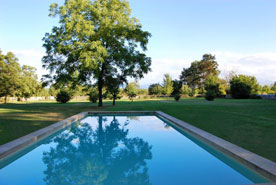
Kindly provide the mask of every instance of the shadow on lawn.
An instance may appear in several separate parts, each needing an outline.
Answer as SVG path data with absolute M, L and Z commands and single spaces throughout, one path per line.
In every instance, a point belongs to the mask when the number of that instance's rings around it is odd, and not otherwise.
M 8 104 L 0 104 L 0 145 L 20 137 L 42 128 L 76 114 L 86 111 L 99 110 L 103 110 L 110 105 L 108 104 L 104 107 L 98 109 L 97 104 L 93 104 L 89 102 L 73 102 L 68 104 L 50 103 L 30 103 Z

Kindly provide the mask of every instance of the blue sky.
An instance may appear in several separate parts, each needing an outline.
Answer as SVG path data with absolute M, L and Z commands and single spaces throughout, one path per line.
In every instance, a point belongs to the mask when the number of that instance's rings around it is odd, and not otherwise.
M 152 67 L 152 72 L 140 81 L 141 86 L 146 86 L 151 83 L 161 81 L 164 73 L 170 73 L 174 79 L 178 77 L 183 67 L 188 67 L 192 61 L 199 60 L 204 53 L 211 53 L 216 55 L 220 68 L 222 77 L 229 71 L 233 70 L 239 73 L 250 75 L 255 75 L 261 84 L 272 84 L 276 79 L 276 1 L 272 0 L 157 0 L 130 0 L 133 16 L 137 17 L 142 24 L 144 29 L 152 33 L 152 37 L 149 42 L 147 54 L 152 57 L 153 62 Z M 46 73 L 41 68 L 41 58 L 44 53 L 44 48 L 42 48 L 42 39 L 45 33 L 50 31 L 54 24 L 57 24 L 57 19 L 48 17 L 48 13 L 49 5 L 54 2 L 62 3 L 65 1 L 57 0 L 0 0 L 0 47 L 3 52 L 12 51 L 16 53 L 20 63 L 35 66 L 38 70 L 39 75 Z

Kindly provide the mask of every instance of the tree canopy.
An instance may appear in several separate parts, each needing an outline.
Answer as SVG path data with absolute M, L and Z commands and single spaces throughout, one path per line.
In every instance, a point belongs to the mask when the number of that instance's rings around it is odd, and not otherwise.
M 149 95 L 161 95 L 163 90 L 163 87 L 158 83 L 153 83 L 155 84 L 151 84 L 148 88 Z
M 144 74 L 150 70 L 151 58 L 147 57 L 144 52 L 147 50 L 147 45 L 150 33 L 142 30 L 142 26 L 137 19 L 131 16 L 131 10 L 127 1 L 123 0 L 67 0 L 64 5 L 52 4 L 50 8 L 50 16 L 59 16 L 59 25 L 53 28 L 51 33 L 47 33 L 43 39 L 47 55 L 43 57 L 43 66 L 50 71 L 50 75 L 45 76 L 55 82 L 64 82 L 71 81 L 75 83 L 91 83 L 93 80 L 97 82 L 99 93 L 99 106 L 102 106 L 102 89 L 105 84 L 105 77 L 111 74 L 115 79 L 119 76 L 127 77 L 142 78 Z
M 235 75 L 230 82 L 231 85 L 230 86 L 231 94 L 233 98 L 250 98 L 248 97 L 252 94 L 257 94 L 257 93 L 260 88 L 260 87 L 255 77 L 253 76 L 239 75 Z
M 23 65 L 21 69 L 20 82 L 19 80 L 20 84 L 18 91 L 16 92 L 16 96 L 19 97 L 29 98 L 30 97 L 36 93 L 39 89 L 39 85 L 37 79 L 36 68 L 30 66 L 24 65 Z
M 1 49 L 0 52 L 0 97 L 5 97 L 5 104 L 7 101 L 7 96 L 11 96 L 15 94 L 16 90 L 19 88 L 20 84 L 20 75 L 21 69 L 19 63 L 17 62 L 18 60 L 12 52 L 8 52 L 6 55 L 2 54 Z
M 202 60 L 192 62 L 190 67 L 188 68 L 184 68 L 181 74 L 180 78 L 183 82 L 184 84 L 188 85 L 192 88 L 194 89 L 199 88 L 199 89 L 204 87 L 204 82 L 210 74 L 211 75 L 216 75 L 216 77 L 219 73 L 218 66 L 218 62 L 217 64 L 215 56 L 209 54 L 204 54 Z

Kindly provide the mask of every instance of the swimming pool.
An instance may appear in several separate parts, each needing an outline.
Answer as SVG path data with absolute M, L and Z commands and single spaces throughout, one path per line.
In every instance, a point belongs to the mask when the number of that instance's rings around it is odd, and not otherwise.
M 99 115 L 95 116 L 88 116 L 28 147 L 9 158 L 0 162 L 0 184 L 10 185 L 21 184 L 113 184 L 198 184 L 226 185 L 261 183 L 268 182 L 268 180 L 213 148 L 169 122 L 161 118 L 154 115 Z

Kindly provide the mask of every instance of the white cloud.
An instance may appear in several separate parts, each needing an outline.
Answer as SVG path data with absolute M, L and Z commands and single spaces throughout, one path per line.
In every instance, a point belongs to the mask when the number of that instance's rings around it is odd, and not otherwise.
M 184 60 L 178 59 L 152 59 L 152 65 L 151 67 L 152 71 L 147 74 L 144 78 L 139 81 L 140 85 L 143 87 L 150 85 L 148 84 L 157 83 L 162 83 L 163 78 L 165 73 L 169 73 L 172 77 L 174 79 L 179 79 L 180 74 L 184 67 L 189 67 L 191 62 L 183 59 Z
M 222 51 L 215 51 L 210 53 L 215 54 L 219 65 L 219 69 L 221 72 L 221 77 L 224 77 L 225 73 L 234 70 L 238 74 L 242 74 L 255 76 L 260 84 L 262 85 L 266 84 L 270 85 L 276 81 L 276 52 L 248 53 L 242 53 Z M 153 59 L 152 64 L 152 72 L 146 75 L 143 79 L 139 81 L 142 87 L 146 87 L 150 84 L 160 82 L 162 82 L 163 76 L 165 73 L 169 73 L 173 78 L 173 79 L 178 78 L 183 68 L 189 67 L 192 61 L 196 60 L 200 60 L 200 58 L 194 58 L 193 60 L 169 59 Z
M 218 51 L 214 51 L 213 54 L 215 54 L 219 65 L 219 69 L 221 70 L 222 74 L 221 73 L 222 77 L 227 71 L 235 70 L 237 74 L 242 74 L 255 76 L 260 84 L 265 85 L 263 84 L 267 84 L 269 85 L 276 81 L 276 52 L 248 53 L 226 52 Z

